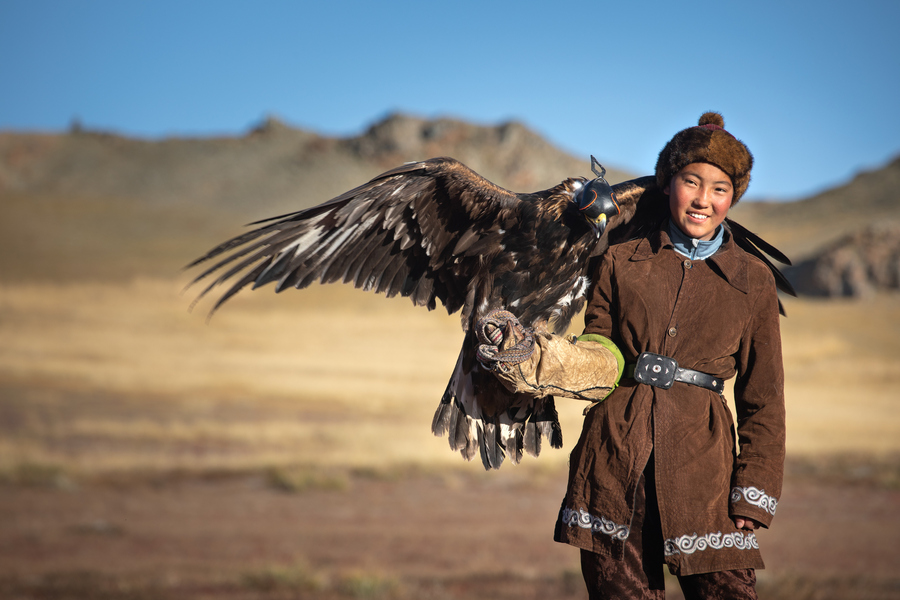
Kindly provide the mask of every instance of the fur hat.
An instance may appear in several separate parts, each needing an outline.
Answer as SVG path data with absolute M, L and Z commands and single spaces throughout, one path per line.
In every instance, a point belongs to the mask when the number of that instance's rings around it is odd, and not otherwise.
M 700 117 L 698 125 L 678 132 L 667 144 L 659 155 L 656 167 L 656 178 L 660 189 L 664 189 L 669 183 L 672 177 L 688 164 L 700 162 L 712 164 L 726 173 L 731 179 L 734 188 L 732 206 L 743 196 L 750 182 L 750 173 L 753 163 L 752 155 L 746 146 L 724 129 L 724 120 L 720 113 L 707 112 Z

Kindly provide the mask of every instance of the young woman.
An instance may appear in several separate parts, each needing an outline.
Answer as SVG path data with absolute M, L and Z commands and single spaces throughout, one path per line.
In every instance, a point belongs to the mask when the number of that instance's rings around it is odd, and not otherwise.
M 686 598 L 755 598 L 755 569 L 763 567 L 754 529 L 770 526 L 782 487 L 785 426 L 779 308 L 774 277 L 764 264 L 736 246 L 723 220 L 748 187 L 753 159 L 745 145 L 726 131 L 720 114 L 705 113 L 697 126 L 678 132 L 660 153 L 656 168 L 657 189 L 645 192 L 670 212 L 649 235 L 611 246 L 600 262 L 589 297 L 584 334 L 571 349 L 594 346 L 611 365 L 608 339 L 619 348 L 627 366 L 615 390 L 587 411 L 583 431 L 571 455 L 568 487 L 556 527 L 555 540 L 581 548 L 583 573 L 591 598 L 664 598 L 663 565 L 678 577 Z M 733 377 L 737 432 L 723 392 L 723 382 Z M 565 348 L 557 358 L 572 375 L 585 360 L 569 360 Z

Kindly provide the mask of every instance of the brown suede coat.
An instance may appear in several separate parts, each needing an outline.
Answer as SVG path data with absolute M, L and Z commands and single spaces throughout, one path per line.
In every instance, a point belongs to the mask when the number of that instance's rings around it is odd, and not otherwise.
M 669 391 L 623 379 L 609 397 L 588 411 L 581 436 L 571 455 L 568 487 L 554 539 L 594 552 L 619 556 L 630 530 L 636 486 L 649 458 L 654 460 L 666 562 L 674 573 L 681 575 L 763 566 L 755 533 L 736 529 L 732 515 L 749 517 L 768 527 L 775 513 L 782 486 L 785 433 L 783 373 L 777 297 L 773 276 L 763 264 L 736 246 L 727 231 L 720 250 L 707 260 L 691 261 L 676 252 L 663 229 L 648 237 L 610 247 L 597 271 L 586 314 L 585 332 L 607 336 L 620 348 L 627 362 L 633 363 L 640 352 L 649 351 L 674 358 L 681 366 L 728 379 L 737 375 L 734 391 L 737 420 L 737 440 L 726 398 L 709 390 L 677 381 Z

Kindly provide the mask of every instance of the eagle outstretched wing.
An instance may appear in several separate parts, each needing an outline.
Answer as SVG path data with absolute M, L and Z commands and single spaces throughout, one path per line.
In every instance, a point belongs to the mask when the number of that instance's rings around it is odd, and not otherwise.
M 555 447 L 562 446 L 561 434 L 553 397 L 538 399 L 508 392 L 475 358 L 474 323 L 495 309 L 504 309 L 516 314 L 525 326 L 564 330 L 584 304 L 594 263 L 611 242 L 622 241 L 659 222 L 659 202 L 648 198 L 659 193 L 651 176 L 612 186 L 615 210 L 602 215 L 604 227 L 591 226 L 576 198 L 593 183 L 584 178 L 570 178 L 547 190 L 531 193 L 515 193 L 495 185 L 453 158 L 436 158 L 399 166 L 319 206 L 253 223 L 259 227 L 217 246 L 187 267 L 214 261 L 191 282 L 210 280 L 196 300 L 223 284 L 226 288 L 212 310 L 245 287 L 274 283 L 276 291 L 319 283 L 345 282 L 361 289 L 409 297 L 417 305 L 435 309 L 438 299 L 451 314 L 459 310 L 466 337 L 453 373 L 431 424 L 435 435 L 447 434 L 451 447 L 470 460 L 479 452 L 486 468 L 498 468 L 506 456 L 517 463 L 524 451 L 538 456 L 543 436 Z M 777 258 L 784 257 L 742 227 L 732 232 L 754 248 L 760 247 Z
M 574 215 L 562 216 L 583 179 L 570 179 L 551 189 L 535 194 L 516 194 L 491 183 L 461 163 L 447 157 L 402 165 L 319 206 L 251 224 L 262 226 L 226 242 L 190 264 L 189 268 L 214 258 L 221 259 L 195 278 L 193 283 L 216 274 L 197 300 L 219 285 L 236 277 L 214 306 L 214 310 L 249 283 L 255 288 L 274 282 L 276 291 L 319 283 L 345 282 L 361 289 L 410 297 L 415 304 L 434 309 L 438 299 L 451 314 L 461 309 L 464 328 L 491 303 L 516 304 L 527 322 L 545 315 L 547 299 L 563 286 L 541 279 L 538 268 L 549 252 L 559 262 L 567 258 L 563 251 L 583 238 L 582 245 L 593 242 L 586 225 L 575 231 L 552 222 L 564 218 L 569 222 Z M 556 231 L 549 239 L 539 239 L 548 218 Z

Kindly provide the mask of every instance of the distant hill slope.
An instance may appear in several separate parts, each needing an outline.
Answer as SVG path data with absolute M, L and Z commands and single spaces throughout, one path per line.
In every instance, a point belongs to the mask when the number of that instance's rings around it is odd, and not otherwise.
M 866 296 L 877 290 L 897 291 L 898 287 L 898 261 L 900 257 L 900 156 L 882 168 L 858 174 L 852 181 L 809 198 L 789 203 L 741 203 L 730 213 L 734 218 L 783 250 L 792 258 L 795 266 L 783 270 L 799 294 L 817 296 Z
M 886 223 L 871 224 L 854 234 L 848 235 L 784 272 L 798 291 L 806 295 L 836 297 L 867 297 L 878 291 L 897 291 L 900 287 L 900 222 Z
M 133 199 L 164 206 L 207 205 L 249 213 L 256 205 L 268 215 L 273 206 L 293 210 L 318 204 L 390 168 L 406 162 L 444 155 L 455 157 L 497 184 L 519 192 L 548 188 L 569 175 L 590 175 L 590 157 L 575 158 L 555 147 L 520 123 L 512 122 L 488 128 L 450 119 L 428 120 L 394 114 L 371 126 L 363 135 L 350 138 L 330 138 L 288 126 L 271 118 L 242 137 L 230 138 L 177 138 L 149 141 L 102 133 L 80 132 L 55 135 L 0 133 L 0 192 L 26 193 L 30 195 Z M 630 178 L 628 174 L 611 169 L 608 178 L 614 181 Z
M 497 184 L 518 192 L 548 188 L 568 176 L 591 176 L 588 157 L 572 157 L 518 122 L 482 126 L 451 119 L 428 120 L 404 115 L 390 115 L 354 138 L 331 138 L 291 127 L 271 118 L 241 137 L 141 140 L 106 133 L 75 131 L 57 134 L 0 133 L 0 281 L 60 279 L 126 279 L 141 275 L 171 276 L 193 258 L 229 236 L 239 233 L 243 223 L 319 204 L 402 162 L 444 155 L 457 158 Z M 874 223 L 900 219 L 900 157 L 884 168 L 860 174 L 851 182 L 807 199 L 789 203 L 740 202 L 731 216 L 787 252 L 796 261 L 806 258 L 839 239 Z M 636 176 L 609 167 L 615 161 L 597 149 L 599 159 L 607 165 L 609 181 L 616 182 Z
M 454 156 L 499 185 L 518 191 L 532 191 L 553 186 L 566 176 L 591 176 L 589 156 L 576 158 L 555 147 L 520 123 L 510 122 L 489 128 L 451 119 L 429 120 L 394 114 L 371 126 L 363 135 L 349 138 L 328 138 L 269 119 L 242 137 L 186 139 L 141 140 L 103 133 L 74 131 L 60 134 L 0 133 L 0 279 L 85 278 L 123 278 L 140 274 L 173 275 L 185 263 L 251 221 L 319 204 L 403 162 L 443 155 Z M 607 176 L 612 182 L 629 179 L 632 175 L 610 168 Z
M 794 259 L 803 259 L 819 252 L 839 239 L 855 233 L 874 223 L 900 221 L 900 156 L 884 167 L 860 173 L 850 182 L 805 199 L 792 202 L 741 202 L 732 210 L 730 215 L 746 226 L 757 232 L 786 252 Z

